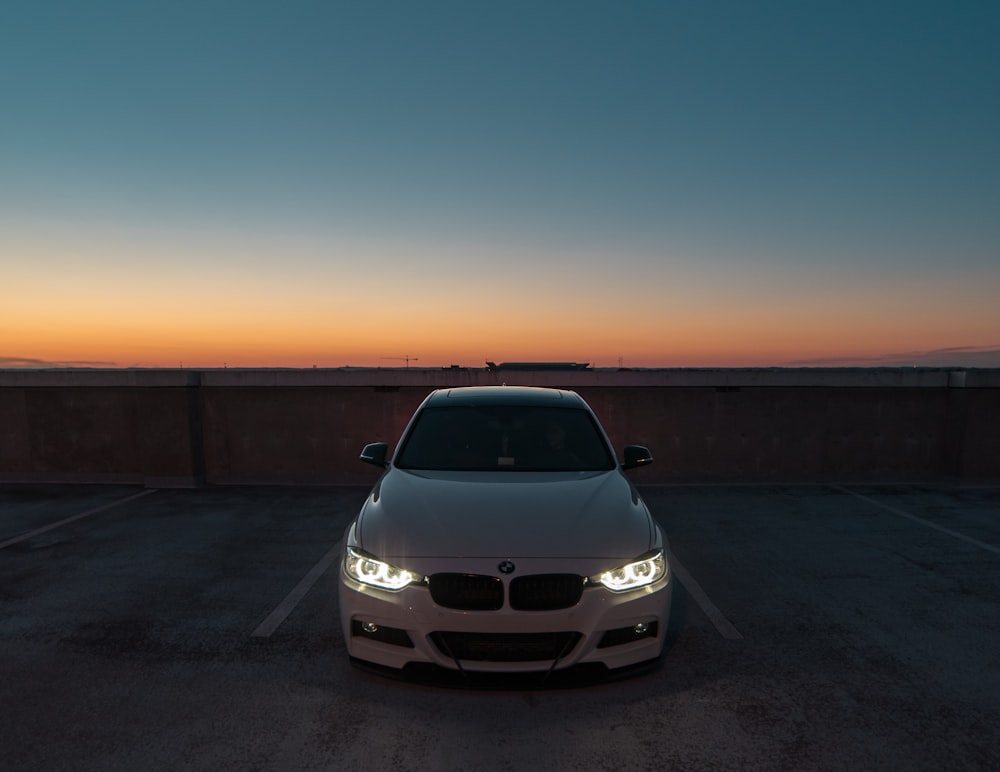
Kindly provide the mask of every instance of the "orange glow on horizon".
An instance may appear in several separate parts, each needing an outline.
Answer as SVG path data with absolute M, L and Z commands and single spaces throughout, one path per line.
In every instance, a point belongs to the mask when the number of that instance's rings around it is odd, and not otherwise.
M 457 269 L 443 278 L 427 277 L 411 266 L 399 275 L 356 263 L 316 267 L 313 273 L 293 276 L 209 266 L 203 276 L 189 265 L 148 275 L 122 259 L 90 272 L 69 269 L 36 275 L 18 268 L 9 276 L 0 303 L 0 359 L 18 357 L 56 363 L 100 363 L 117 367 L 324 367 L 399 367 L 411 356 L 411 367 L 481 366 L 490 361 L 576 361 L 604 367 L 674 367 L 765 367 L 828 359 L 861 359 L 958 346 L 996 347 L 1000 341 L 992 284 L 983 281 L 971 289 L 959 283 L 892 277 L 892 283 L 854 286 L 832 280 L 798 292 L 791 286 L 771 287 L 765 280 L 724 281 L 710 271 L 688 274 L 680 284 L 627 275 L 605 266 L 570 282 L 542 268 L 537 276 L 506 269 L 500 255 L 482 274 L 466 275 Z
M 763 367 L 825 359 L 878 357 L 885 354 L 947 347 L 952 341 L 891 339 L 868 337 L 846 346 L 842 336 L 806 329 L 776 340 L 759 327 L 726 330 L 717 327 L 684 335 L 668 328 L 632 341 L 605 336 L 588 329 L 581 334 L 541 335 L 531 329 L 488 336 L 463 337 L 452 331 L 429 330 L 411 331 L 404 337 L 382 327 L 370 329 L 367 335 L 352 337 L 339 327 L 311 331 L 292 327 L 253 329 L 238 328 L 203 330 L 193 323 L 182 328 L 76 329 L 54 336 L 49 329 L 19 336 L 17 347 L 2 354 L 56 362 L 96 362 L 111 367 L 311 367 L 404 367 L 408 356 L 413 367 L 482 366 L 488 361 L 585 361 L 596 367 L 639 367 Z

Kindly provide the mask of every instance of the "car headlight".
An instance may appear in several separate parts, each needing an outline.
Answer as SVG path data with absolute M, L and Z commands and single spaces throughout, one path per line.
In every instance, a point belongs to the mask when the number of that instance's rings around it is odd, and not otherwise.
M 623 592 L 650 585 L 660 580 L 668 571 L 668 565 L 663 550 L 657 550 L 643 556 L 637 560 L 590 578 L 588 582 L 600 584 L 614 592 Z
M 344 562 L 345 572 L 352 578 L 361 583 L 386 590 L 397 591 L 411 584 L 423 582 L 423 577 L 380 560 L 361 550 L 351 547 L 347 547 Z

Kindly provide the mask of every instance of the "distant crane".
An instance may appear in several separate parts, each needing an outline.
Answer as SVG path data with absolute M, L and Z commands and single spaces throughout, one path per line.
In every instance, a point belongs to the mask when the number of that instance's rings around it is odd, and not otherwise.
M 407 355 L 405 355 L 401 357 L 382 357 L 382 359 L 404 360 L 408 369 L 409 366 L 409 361 L 419 361 L 417 357 L 410 357 Z

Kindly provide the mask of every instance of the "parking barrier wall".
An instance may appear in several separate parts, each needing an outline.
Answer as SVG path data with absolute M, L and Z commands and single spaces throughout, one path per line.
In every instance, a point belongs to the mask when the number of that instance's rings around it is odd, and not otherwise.
M 657 462 L 631 473 L 637 483 L 720 481 L 895 481 L 1000 479 L 1000 370 L 916 368 L 832 369 L 698 369 L 505 371 L 476 368 L 349 368 L 296 370 L 0 370 L 0 482 L 115 482 L 159 487 L 213 484 L 371 484 L 378 471 L 357 460 L 362 445 L 372 441 L 395 442 L 416 405 L 434 388 L 503 384 L 568 388 L 579 392 L 594 407 L 619 451 L 627 442 L 648 445 Z

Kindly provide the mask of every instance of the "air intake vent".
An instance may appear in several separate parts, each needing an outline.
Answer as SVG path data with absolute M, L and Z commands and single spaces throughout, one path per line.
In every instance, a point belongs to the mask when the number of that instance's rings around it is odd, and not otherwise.
M 436 632 L 429 637 L 446 657 L 468 661 L 515 662 L 548 661 L 567 656 L 583 636 L 578 632 L 496 634 L 490 633 Z

